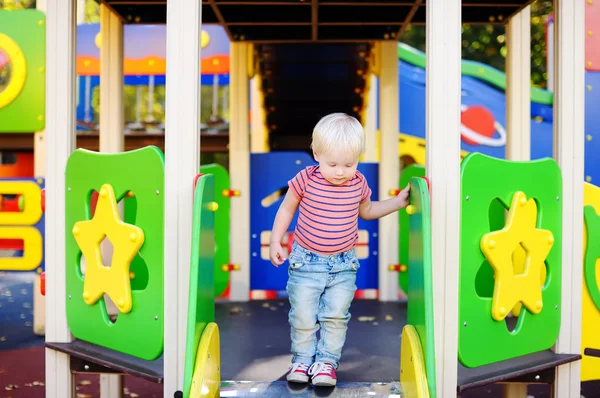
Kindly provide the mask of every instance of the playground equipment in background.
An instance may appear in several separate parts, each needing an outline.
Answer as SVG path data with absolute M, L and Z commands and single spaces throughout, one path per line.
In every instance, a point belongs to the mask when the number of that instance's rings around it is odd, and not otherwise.
M 165 86 L 166 60 L 166 25 L 124 25 L 124 85 L 136 88 L 136 104 L 135 119 L 127 119 L 127 132 L 164 132 L 164 127 L 156 121 L 152 112 L 147 112 L 147 117 L 142 120 L 142 108 L 149 109 L 153 107 L 155 98 L 158 98 L 158 87 Z M 99 23 L 78 25 L 77 30 L 77 49 L 76 70 L 78 82 L 77 126 L 79 130 L 97 130 L 98 124 L 95 120 L 93 106 L 93 93 L 100 85 L 100 50 L 101 36 Z M 216 25 L 203 25 L 201 41 L 201 63 L 202 71 L 201 86 L 214 86 L 213 101 L 211 115 L 216 116 L 219 112 L 219 104 L 227 106 L 227 100 L 219 101 L 218 87 L 229 85 L 229 40 L 223 27 Z M 215 120 L 202 128 L 227 131 L 227 123 Z M 147 98 L 143 98 L 142 87 L 147 87 Z
M 582 382 L 600 379 L 600 335 L 596 332 L 600 327 L 600 269 L 599 265 L 600 253 L 600 216 L 600 188 L 588 183 L 584 183 L 584 249 L 582 303 L 582 353 L 581 378 Z
M 44 247 L 43 240 L 45 232 L 45 216 L 39 205 L 41 201 L 41 193 L 45 183 L 44 178 L 0 178 L 0 250 L 6 251 L 0 261 L 0 271 L 36 271 L 40 273 L 44 271 Z
M 562 186 L 560 169 L 553 159 L 545 159 L 528 162 L 511 162 L 476 153 L 467 155 L 461 165 L 461 239 L 460 256 L 458 356 L 459 365 L 458 392 L 494 382 L 509 382 L 518 377 L 521 382 L 534 382 L 553 383 L 554 367 L 582 358 L 580 354 L 556 354 L 551 351 L 559 333 L 561 308 L 561 251 L 562 211 L 561 200 Z M 418 397 L 435 397 L 435 370 L 433 336 L 433 298 L 429 198 L 427 183 L 423 178 L 414 175 L 411 179 L 411 204 L 407 209 L 410 232 L 403 242 L 408 253 L 408 322 L 402 333 L 413 351 L 412 362 L 403 354 L 400 379 L 404 390 Z M 506 319 L 519 300 L 524 304 L 517 319 Z M 540 277 L 545 266 L 547 278 L 543 282 Z M 494 180 L 497 184 L 480 184 L 485 180 Z M 514 255 L 516 250 L 524 250 L 524 255 Z M 414 353 L 421 346 L 422 353 Z
M 17 11 L 0 11 L 0 118 L 2 122 L 0 132 L 25 133 L 44 130 L 45 125 L 45 97 L 43 87 L 45 87 L 45 14 L 39 11 L 30 9 Z
M 92 366 L 95 371 L 115 371 L 133 374 L 158 383 L 162 382 L 163 366 L 162 353 L 175 348 L 174 343 L 164 340 L 164 328 L 176 328 L 178 325 L 164 325 L 164 227 L 164 154 L 156 147 L 147 147 L 139 150 L 116 154 L 102 154 L 78 149 L 70 156 L 66 171 L 66 226 L 67 257 L 66 270 L 67 322 L 76 340 L 71 343 L 46 342 L 46 347 L 63 352 L 80 361 L 84 371 L 91 368 L 82 364 L 101 359 L 104 367 Z M 190 254 L 190 271 L 189 286 L 180 286 L 189 291 L 186 337 L 185 373 L 183 397 L 214 396 L 219 387 L 219 332 L 214 320 L 214 212 L 217 206 L 213 198 L 214 180 L 212 175 L 200 175 L 195 182 L 192 250 Z M 100 253 L 100 244 L 103 239 L 109 239 L 114 247 L 112 259 L 103 259 Z M 106 302 L 109 298 L 119 309 L 116 320 L 108 315 Z M 90 200 L 93 191 L 100 192 L 96 209 L 92 216 Z M 80 263 L 82 257 L 86 257 L 86 270 L 81 270 Z M 123 200 L 123 215 L 119 214 L 118 204 Z M 153 178 L 140 179 L 142 173 Z

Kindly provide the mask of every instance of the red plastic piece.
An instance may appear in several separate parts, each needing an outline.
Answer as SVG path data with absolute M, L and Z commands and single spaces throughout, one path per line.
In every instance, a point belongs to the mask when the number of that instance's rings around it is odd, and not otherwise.
M 430 191 L 431 193 L 430 179 L 429 181 L 428 177 L 420 177 L 423 178 L 427 183 L 429 193 Z
M 194 188 L 196 187 L 198 180 L 205 174 L 200 173 L 202 174 L 199 174 L 195 177 L 194 182 Z
M 45 286 L 45 272 L 42 272 L 40 276 L 40 287 L 41 295 L 44 296 L 45 296 L 45 291 L 46 293 Z
M 42 212 L 45 212 L 45 189 L 44 187 L 41 191 L 41 206 Z

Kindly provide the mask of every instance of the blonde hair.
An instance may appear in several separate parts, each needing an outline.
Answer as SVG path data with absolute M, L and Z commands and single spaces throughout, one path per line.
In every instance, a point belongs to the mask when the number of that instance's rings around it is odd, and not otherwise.
M 313 130 L 311 149 L 318 154 L 330 154 L 333 149 L 337 147 L 342 147 L 342 150 L 351 151 L 358 160 L 365 150 L 365 135 L 363 127 L 357 119 L 344 113 L 332 113 L 320 119 Z

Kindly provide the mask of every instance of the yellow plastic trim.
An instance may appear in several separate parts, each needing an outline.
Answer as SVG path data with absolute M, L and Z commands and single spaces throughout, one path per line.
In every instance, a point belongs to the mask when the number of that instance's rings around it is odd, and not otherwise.
M 430 397 L 422 348 L 416 329 L 413 325 L 407 325 L 402 329 L 401 345 L 401 349 L 400 353 L 401 359 L 400 382 L 403 392 L 405 398 L 428 398 Z
M 31 271 L 37 268 L 42 263 L 42 252 L 43 246 L 42 237 L 39 231 L 34 227 L 0 227 L 0 239 L 23 239 L 23 257 L 10 257 L 0 258 L 0 270 L 21 271 Z
M 600 379 L 600 358 L 589 356 L 584 354 L 586 348 L 600 348 L 600 336 L 597 331 L 600 330 L 600 308 L 596 307 L 592 299 L 585 281 L 585 274 L 582 267 L 583 282 L 582 291 L 582 342 L 581 351 L 582 355 L 581 366 L 581 382 Z M 593 206 L 597 213 L 600 213 L 600 188 L 588 183 L 584 183 L 584 206 Z M 587 250 L 588 234 L 586 223 L 584 221 L 583 242 L 583 260 L 585 256 Z M 600 287 L 600 259 L 596 259 L 596 282 Z
M 543 309 L 542 294 L 542 284 L 540 280 L 541 270 L 544 266 L 544 262 L 554 243 L 554 238 L 551 231 L 536 228 L 537 212 L 537 205 L 533 198 L 528 200 L 523 192 L 516 192 L 513 197 L 505 227 L 501 230 L 488 233 L 481 238 L 480 246 L 482 251 L 494 271 L 495 282 L 492 305 L 492 317 L 497 321 L 504 320 L 510 311 L 520 302 L 533 314 L 537 314 Z M 513 253 L 520 244 L 525 250 L 526 254 L 524 271 L 520 273 L 516 272 L 513 263 Z
M 19 212 L 0 212 L 0 225 L 34 225 L 39 221 L 42 215 L 41 205 L 41 191 L 40 186 L 31 181 L 2 181 L 0 184 L 0 194 L 21 194 L 23 198 L 23 211 Z
M 130 264 L 144 242 L 144 233 L 142 229 L 134 225 L 125 223 L 121 220 L 113 187 L 105 183 L 100 190 L 93 220 L 76 222 L 72 232 L 86 260 L 86 271 L 84 279 L 83 298 L 87 305 L 93 305 L 106 293 L 116 305 L 121 313 L 130 313 L 132 306 L 132 300 L 130 278 Z M 114 250 L 110 267 L 106 267 L 102 262 L 100 244 L 106 236 L 113 245 Z
M 190 398 L 209 397 L 220 397 L 220 339 L 218 325 L 212 321 L 206 327 L 202 335 L 198 349 L 194 369 L 190 394 Z
M 25 57 L 19 45 L 10 37 L 0 32 L 0 49 L 6 52 L 10 60 L 12 66 L 11 77 L 7 86 L 4 90 L 0 92 L 0 109 L 6 106 L 18 97 L 24 87 L 27 75 L 27 66 Z

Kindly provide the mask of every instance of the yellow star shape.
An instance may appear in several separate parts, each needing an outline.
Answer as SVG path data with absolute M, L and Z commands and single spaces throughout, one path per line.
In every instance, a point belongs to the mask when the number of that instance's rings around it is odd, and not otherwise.
M 503 320 L 514 306 L 520 302 L 533 314 L 539 313 L 543 308 L 540 274 L 544 266 L 544 262 L 554 243 L 554 238 L 551 231 L 536 228 L 537 212 L 537 207 L 534 199 L 527 199 L 523 192 L 516 192 L 513 197 L 505 226 L 502 230 L 488 233 L 481 238 L 480 246 L 482 251 L 494 271 L 495 282 L 492 305 L 492 317 L 497 321 Z M 526 252 L 525 263 L 523 273 L 516 274 L 513 262 L 513 253 L 520 243 Z
M 93 220 L 76 222 L 72 230 L 74 237 L 86 260 L 86 270 L 84 280 L 83 298 L 87 305 L 93 305 L 106 293 L 116 305 L 120 312 L 127 313 L 131 311 L 132 305 L 131 290 L 129 269 L 131 262 L 141 247 L 144 241 L 144 234 L 142 229 L 134 225 L 125 223 L 121 220 L 113 187 L 105 183 L 100 190 Z M 106 236 L 113 245 L 113 256 L 109 267 L 103 264 L 100 248 L 100 244 Z

